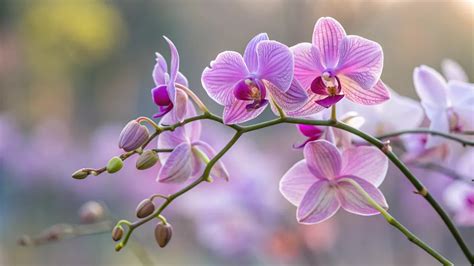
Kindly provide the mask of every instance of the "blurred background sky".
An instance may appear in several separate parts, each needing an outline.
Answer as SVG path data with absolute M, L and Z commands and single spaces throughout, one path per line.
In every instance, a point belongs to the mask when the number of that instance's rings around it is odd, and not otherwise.
M 438 69 L 443 58 L 450 58 L 459 62 L 472 79 L 474 70 L 474 2 L 466 0 L 441 1 L 285 0 L 244 0 L 240 1 L 196 0 L 141 1 L 57 0 L 0 0 L 0 128 L 0 142 L 0 238 L 0 265 L 138 265 L 139 261 L 128 249 L 116 255 L 108 234 L 34 248 L 16 247 L 16 238 L 24 232 L 33 233 L 56 222 L 75 222 L 76 211 L 85 200 L 94 199 L 106 202 L 116 216 L 133 218 L 133 211 L 137 203 L 154 191 L 156 171 L 147 171 L 145 178 L 132 169 L 121 175 L 96 178 L 82 182 L 71 179 L 69 174 L 79 167 L 103 165 L 109 157 L 119 152 L 115 149 L 117 135 L 126 122 L 140 115 L 151 115 L 156 111 L 149 94 L 153 84 L 151 73 L 155 62 L 154 53 L 159 52 L 169 59 L 169 51 L 161 35 L 167 35 L 176 45 L 181 55 L 181 70 L 187 77 L 193 90 L 218 114 L 222 111 L 207 96 L 200 83 L 201 71 L 223 50 L 243 51 L 249 39 L 258 33 L 267 32 L 271 38 L 291 46 L 300 42 L 310 42 L 315 21 L 322 16 L 331 16 L 340 21 L 348 34 L 360 35 L 379 43 L 383 46 L 385 62 L 382 79 L 400 94 L 415 97 L 411 72 L 422 63 Z M 293 208 L 277 194 L 278 180 L 289 166 L 300 158 L 300 154 L 291 150 L 291 145 L 298 137 L 293 128 L 277 127 L 283 130 L 268 130 L 250 135 L 235 153 L 261 149 L 259 158 L 267 169 L 243 174 L 250 180 L 260 178 L 267 181 L 262 190 L 268 189 L 279 217 L 289 216 L 279 223 L 270 222 L 275 229 L 266 240 L 238 259 L 213 247 L 206 247 L 199 243 L 199 226 L 193 227 L 195 214 L 176 214 L 178 231 L 171 247 L 161 251 L 152 243 L 151 226 L 145 227 L 138 234 L 154 261 L 178 264 L 226 264 L 381 265 L 432 265 L 433 261 L 386 225 L 380 217 L 370 219 L 339 213 L 334 222 L 303 229 L 295 223 Z M 382 187 L 391 203 L 393 213 L 446 255 L 462 265 L 464 261 L 461 253 L 436 216 L 422 203 L 411 205 L 417 198 L 395 170 Z M 285 231 L 313 230 L 314 240 L 323 244 L 287 246 L 292 241 Z M 194 196 L 199 199 L 199 191 L 179 200 L 183 205 Z M 473 229 L 463 229 L 473 247 Z M 264 229 L 259 219 L 255 219 L 256 233 Z M 268 154 L 282 154 L 278 160 L 268 160 Z M 296 251 L 283 258 L 278 256 L 292 248 Z M 246 204 L 235 204 L 247 214 Z M 428 210 L 420 213 L 414 206 L 419 206 Z M 269 111 L 260 120 L 273 116 Z M 196 239 L 189 241 L 186 237 L 194 234 Z M 224 213 L 215 219 L 228 219 Z M 224 140 L 214 140 L 218 147 Z M 274 140 L 279 140 L 279 147 L 275 147 Z M 302 232 L 295 241 L 302 241 Z M 215 129 L 209 123 L 206 130 Z M 225 160 L 233 161 L 230 154 Z

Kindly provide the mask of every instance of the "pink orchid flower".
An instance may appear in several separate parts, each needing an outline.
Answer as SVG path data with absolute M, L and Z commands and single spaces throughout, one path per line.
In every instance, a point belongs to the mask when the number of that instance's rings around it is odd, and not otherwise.
M 444 76 L 447 80 L 455 80 L 465 82 L 469 82 L 468 76 L 462 67 L 459 63 L 451 59 L 444 59 L 441 64 L 442 72 Z
M 417 93 L 421 100 L 421 103 L 430 122 L 430 129 L 433 130 L 447 133 L 452 132 L 458 132 L 474 130 L 474 119 L 471 118 L 474 111 L 474 84 L 457 81 L 451 81 L 447 82 L 437 71 L 424 65 L 414 69 L 414 82 Z M 442 138 L 434 136 L 428 136 L 427 148 L 433 147 L 443 142 Z
M 219 54 L 203 72 L 202 77 L 202 83 L 209 96 L 224 107 L 223 119 L 226 124 L 232 124 L 246 122 L 256 117 L 262 113 L 268 103 L 273 104 L 272 100 L 285 111 L 296 109 L 307 100 L 306 93 L 293 78 L 294 63 L 292 54 L 288 47 L 278 42 L 270 40 L 265 32 L 256 36 L 248 43 L 243 56 L 233 51 L 226 51 Z
M 178 72 L 179 68 L 179 54 L 173 42 L 165 36 L 162 37 L 168 42 L 171 53 L 171 66 L 169 72 L 168 71 L 166 60 L 164 58 L 161 54 L 156 53 L 156 63 L 152 75 L 156 86 L 151 91 L 152 97 L 154 102 L 159 108 L 159 112 L 152 117 L 156 118 L 161 117 L 174 109 L 174 114 L 179 121 L 181 121 L 186 112 L 187 104 L 181 105 L 177 104 L 177 98 L 182 98 L 181 102 L 185 103 L 188 96 L 185 92 L 177 88 L 175 82 L 188 87 L 188 82 L 186 78 L 182 73 Z
M 356 103 L 367 105 L 379 104 L 390 98 L 384 83 L 380 79 L 383 66 L 383 52 L 381 46 L 377 43 L 358 36 L 346 35 L 345 30 L 334 18 L 324 17 L 318 20 L 314 29 L 312 43 L 301 43 L 291 47 L 295 60 L 295 77 L 307 92 L 309 96 L 308 101 L 297 111 L 291 115 L 296 116 L 306 116 L 318 112 L 335 104 L 344 97 Z
M 461 225 L 468 226 L 474 226 L 474 186 L 463 181 L 456 181 L 447 188 L 444 192 L 444 199 L 448 207 L 455 213 L 454 218 L 457 223 Z
M 350 179 L 358 184 L 379 204 L 385 208 L 389 208 L 383 195 L 377 187 L 381 184 L 385 177 L 388 167 L 388 159 L 377 149 L 373 147 L 362 146 L 346 149 L 341 153 L 334 144 L 324 140 L 318 140 L 306 144 L 304 150 L 304 159 L 296 163 L 283 177 L 280 182 L 280 191 L 287 200 L 297 206 L 297 220 L 304 224 L 314 224 L 319 223 L 333 216 L 340 207 L 351 213 L 366 216 L 380 213 L 370 205 L 355 187 L 355 186 L 346 180 Z
M 173 149 L 172 153 L 159 153 L 160 161 L 164 161 L 163 165 L 160 169 L 158 176 L 158 181 L 164 183 L 183 182 L 191 178 L 201 175 L 204 168 L 208 161 L 216 155 L 216 151 L 207 143 L 200 140 L 201 132 L 201 121 L 196 121 L 187 124 L 172 131 L 168 131 L 162 132 L 158 138 L 158 149 Z M 228 180 L 228 173 L 221 161 L 218 161 L 211 170 L 210 176 L 216 178 L 221 178 Z M 196 111 L 190 100 L 185 103 L 179 103 L 187 105 L 185 117 L 192 117 L 196 115 Z M 173 124 L 177 122 L 176 118 L 171 113 L 166 115 L 161 119 L 160 123 L 166 125 Z

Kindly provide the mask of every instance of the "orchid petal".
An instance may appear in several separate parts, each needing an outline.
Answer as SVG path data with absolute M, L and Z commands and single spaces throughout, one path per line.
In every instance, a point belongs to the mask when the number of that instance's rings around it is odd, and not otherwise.
M 335 145 L 325 140 L 318 140 L 309 143 L 305 145 L 304 152 L 304 156 L 307 161 L 308 166 L 310 170 L 317 178 L 324 179 L 332 179 L 339 175 L 341 168 L 342 158 L 341 154 Z
M 312 185 L 319 180 L 310 172 L 307 164 L 305 160 L 301 160 L 291 167 L 284 175 L 280 181 L 279 185 L 279 189 L 283 196 L 291 203 L 296 206 L 298 206 L 303 198 L 305 194 Z
M 190 86 L 188 85 L 188 81 L 186 77 L 180 72 L 179 71 L 176 79 L 176 83 L 180 84 L 186 87 Z
M 183 182 L 187 180 L 191 176 L 192 172 L 191 151 L 191 145 L 188 143 L 182 143 L 174 148 L 173 152 L 169 156 L 164 164 L 160 169 L 158 176 L 158 181 L 166 183 L 171 182 Z
M 314 224 L 322 222 L 328 219 L 334 215 L 341 206 L 337 198 L 336 190 L 332 188 L 328 181 L 324 180 L 320 180 L 313 184 L 307 191 L 302 199 L 300 204 L 297 209 L 297 219 L 299 223 L 306 224 Z
M 167 83 L 165 76 L 168 75 L 167 72 L 167 65 L 166 61 L 162 55 L 158 53 L 156 53 L 156 63 L 154 67 L 152 75 L 156 86 L 163 85 Z
M 257 52 L 258 68 L 257 72 L 259 77 L 270 82 L 278 89 L 282 92 L 286 92 L 290 87 L 293 75 L 294 65 L 293 55 L 287 46 L 275 41 L 260 41 L 256 48 Z
M 176 89 L 175 85 L 176 79 L 178 73 L 179 65 L 179 54 L 173 42 L 165 36 L 162 37 L 167 41 L 171 52 L 171 63 L 169 75 L 169 80 L 167 85 L 167 89 L 169 97 L 173 104 L 175 104 L 176 100 Z
M 211 98 L 222 105 L 230 105 L 235 98 L 233 92 L 235 84 L 246 77 L 249 73 L 242 57 L 239 53 L 231 51 L 227 51 L 219 54 L 214 61 L 211 61 L 210 66 L 204 69 L 201 80 L 204 87 Z
M 367 216 L 379 214 L 380 212 L 373 207 L 359 191 L 353 184 L 345 180 L 349 178 L 358 183 L 370 197 L 382 207 L 384 208 L 388 208 L 388 205 L 386 201 L 384 196 L 381 191 L 369 182 L 361 178 L 353 176 L 344 176 L 337 179 L 337 195 L 343 209 L 349 212 L 359 215 Z
M 317 104 L 323 106 L 324 108 L 328 108 L 332 106 L 341 100 L 345 96 L 343 95 L 331 95 L 333 96 L 328 96 L 322 99 L 316 101 Z
M 351 175 L 360 177 L 377 187 L 382 183 L 385 178 L 388 168 L 388 158 L 378 149 L 374 147 L 362 146 L 357 147 L 345 149 L 342 155 L 342 165 L 341 175 Z
M 324 67 L 322 66 L 321 59 L 319 52 L 316 47 L 309 43 L 300 43 L 290 48 L 293 53 L 295 66 L 294 67 L 294 76 L 301 84 L 303 88 L 308 89 L 314 79 L 320 76 L 324 70 Z
M 254 119 L 264 111 L 265 107 L 261 107 L 256 109 L 247 109 L 247 105 L 253 103 L 250 101 L 235 100 L 231 104 L 224 107 L 223 118 L 225 124 L 233 124 L 242 123 Z
M 267 33 L 260 33 L 251 39 L 249 43 L 248 43 L 243 56 L 245 62 L 250 72 L 256 72 L 258 68 L 258 58 L 256 48 L 258 43 L 265 40 L 269 40 Z
M 322 61 L 326 68 L 333 68 L 337 63 L 340 56 L 339 46 L 342 41 L 346 35 L 345 31 L 341 24 L 336 20 L 330 17 L 322 17 L 316 22 L 313 34 L 312 41 L 319 51 L 321 55 Z
M 282 92 L 272 84 L 269 82 L 265 82 L 265 86 L 270 91 L 271 97 L 279 107 L 281 107 L 284 112 L 294 110 L 298 108 L 305 103 L 308 97 L 306 92 L 301 86 L 297 80 L 293 79 L 289 89 L 284 93 Z M 278 112 L 272 103 L 271 106 L 274 113 L 278 115 Z
M 303 105 L 296 109 L 291 111 L 286 111 L 286 115 L 290 117 L 305 117 L 313 115 L 326 109 L 326 108 L 318 104 L 316 104 L 316 102 L 326 96 L 321 95 L 318 95 L 310 92 L 309 95 L 308 99 Z
M 437 106 L 441 108 L 446 107 L 448 103 L 447 100 L 447 84 L 443 77 L 435 70 L 427 66 L 423 65 L 414 69 L 414 83 L 416 91 L 421 100 L 422 104 L 432 106 L 432 107 Z
M 453 60 L 449 59 L 444 59 L 442 62 L 441 66 L 443 74 L 446 78 L 448 80 L 453 80 L 465 82 L 468 82 L 468 77 L 466 73 L 459 63 Z
M 348 36 L 341 41 L 340 52 L 340 59 L 337 68 L 338 76 L 342 74 L 354 81 L 363 89 L 368 90 L 372 88 L 379 80 L 382 72 L 383 64 L 383 52 L 381 46 L 377 43 L 358 36 Z
M 454 211 L 461 211 L 465 206 L 465 200 L 466 196 L 470 193 L 474 193 L 474 188 L 470 185 L 463 181 L 455 181 L 445 189 L 443 193 L 443 198 L 448 208 Z
M 368 105 L 372 105 L 379 104 L 386 101 L 390 98 L 390 93 L 388 90 L 386 85 L 380 80 L 372 88 L 367 90 L 359 86 L 357 82 L 348 77 L 344 75 L 340 75 L 339 77 L 342 84 L 342 90 L 344 95 L 351 101 L 359 104 Z
M 227 181 L 229 180 L 229 174 L 227 170 L 222 161 L 223 160 L 218 160 L 214 166 L 212 168 L 210 174 L 211 176 L 217 178 L 221 178 Z M 195 148 L 199 148 L 211 161 L 217 154 L 213 147 L 208 144 L 208 143 L 201 141 L 197 141 L 193 143 L 193 144 Z
M 430 127 L 430 130 L 441 132 L 448 133 L 450 132 L 449 119 L 446 111 L 444 110 L 435 110 L 431 111 L 431 109 L 424 106 L 426 111 L 426 113 L 431 123 L 429 129 Z M 444 142 L 445 140 L 444 138 L 437 136 L 428 135 L 427 140 L 425 147 L 427 149 L 437 146 Z
M 171 114 L 175 116 L 174 118 L 175 122 L 182 122 L 185 116 L 188 111 L 188 96 L 184 91 L 180 89 L 176 89 L 176 98 L 174 106 L 175 107 L 171 110 Z
M 474 84 L 457 81 L 449 81 L 447 86 L 449 87 L 447 91 L 449 99 L 451 102 L 452 107 L 459 107 L 474 108 Z

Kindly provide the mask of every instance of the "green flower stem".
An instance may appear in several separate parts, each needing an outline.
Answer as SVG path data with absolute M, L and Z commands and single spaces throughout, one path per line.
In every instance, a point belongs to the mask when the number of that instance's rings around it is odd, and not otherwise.
M 377 138 L 380 139 L 384 139 L 396 137 L 407 134 L 429 134 L 435 136 L 439 136 L 448 139 L 452 140 L 459 143 L 464 146 L 474 146 L 474 141 L 471 141 L 460 138 L 454 135 L 441 132 L 439 132 L 424 128 L 419 128 L 421 129 L 416 129 L 399 131 L 386 134 L 378 136 Z M 472 135 L 473 132 L 465 131 L 467 132 L 462 132 L 459 134 L 464 135 Z
M 354 186 L 357 190 L 364 198 L 369 204 L 381 213 L 388 223 L 396 228 L 405 235 L 408 239 L 410 241 L 424 250 L 444 265 L 453 265 L 453 263 L 451 262 L 429 246 L 429 245 L 424 242 L 411 232 L 382 207 L 356 182 L 352 179 L 348 178 L 344 178 L 339 181 L 343 182 L 347 182 Z
M 389 159 L 393 162 L 414 186 L 417 190 L 417 193 L 423 196 L 435 210 L 444 222 L 470 263 L 474 265 L 474 258 L 461 235 L 445 211 L 431 195 L 423 184 L 415 177 L 404 163 L 380 140 L 346 124 L 335 120 L 313 120 L 283 117 L 249 126 L 229 125 L 225 125 L 233 129 L 237 132 L 227 145 L 208 163 L 202 176 L 198 179 L 178 192 L 169 196 L 155 213 L 149 217 L 132 223 L 123 241 L 118 245 L 124 246 L 127 242 L 133 230 L 156 217 L 175 199 L 198 185 L 207 179 L 213 166 L 234 144 L 245 133 L 284 123 L 314 125 L 335 127 L 351 133 L 360 137 L 384 152 Z M 144 147 L 154 138 L 164 131 L 172 131 L 179 127 L 191 122 L 201 120 L 212 120 L 224 124 L 222 118 L 211 113 L 206 113 L 194 117 L 188 118 L 181 122 L 171 125 L 163 126 L 152 135 Z M 471 144 L 452 135 L 434 131 L 421 130 L 425 133 L 439 136 L 463 143 L 466 146 Z M 397 136 L 406 133 L 416 133 L 419 131 L 415 130 L 396 134 Z M 384 135 L 385 138 L 396 135 Z

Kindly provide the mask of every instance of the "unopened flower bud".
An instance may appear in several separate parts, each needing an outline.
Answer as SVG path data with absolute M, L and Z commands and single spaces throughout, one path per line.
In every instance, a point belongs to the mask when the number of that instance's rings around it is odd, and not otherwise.
M 123 163 L 122 159 L 116 156 L 112 158 L 111 158 L 108 163 L 106 169 L 108 173 L 115 173 L 122 169 L 123 165 Z
M 94 201 L 89 201 L 82 205 L 80 209 L 79 208 L 79 213 L 80 221 L 83 223 L 94 223 L 104 218 L 104 210 L 103 206 L 99 203 Z
M 140 123 L 135 120 L 132 120 L 124 127 L 120 135 L 119 140 L 119 148 L 120 148 L 128 152 L 140 148 L 148 140 L 149 136 L 149 132 L 146 126 L 141 125 Z
M 140 170 L 144 170 L 150 168 L 155 165 L 158 161 L 159 159 L 157 154 L 158 153 L 152 150 L 146 150 L 139 156 L 136 162 L 136 168 Z
M 149 199 L 144 199 L 137 207 L 136 212 L 136 216 L 139 218 L 144 218 L 150 215 L 154 212 L 155 208 L 155 206 L 153 202 Z
M 33 244 L 33 240 L 31 239 L 32 238 L 26 235 L 21 236 L 18 240 L 18 245 L 24 246 L 28 246 Z
M 117 226 L 115 226 L 112 231 L 112 239 L 115 241 L 119 241 L 122 237 L 124 233 L 124 229 L 119 225 Z
M 72 174 L 72 177 L 75 179 L 82 179 L 86 178 L 89 174 L 90 173 L 86 170 L 84 169 L 80 169 L 78 170 Z
M 160 222 L 156 225 L 154 233 L 155 233 L 155 238 L 158 244 L 161 248 L 165 247 L 169 242 L 172 236 L 172 226 L 169 224 L 168 223 L 164 224 Z

